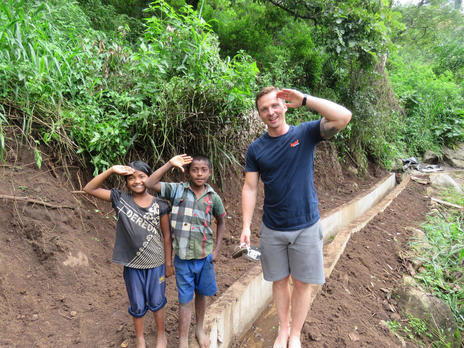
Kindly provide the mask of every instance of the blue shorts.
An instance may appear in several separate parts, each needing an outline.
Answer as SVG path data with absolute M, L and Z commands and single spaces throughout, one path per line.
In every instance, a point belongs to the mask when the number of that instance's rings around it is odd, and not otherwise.
M 209 296 L 216 294 L 217 290 L 212 253 L 205 258 L 201 259 L 183 260 L 176 255 L 175 254 L 174 262 L 177 288 L 178 292 L 178 299 L 180 304 L 184 304 L 193 300 L 194 292 L 197 292 L 202 295 Z
M 148 309 L 154 312 L 160 310 L 167 302 L 165 295 L 166 282 L 165 281 L 165 266 L 164 264 L 158 267 L 147 269 L 138 269 L 127 267 L 125 265 L 123 273 L 130 304 L 128 311 L 133 317 L 139 318 L 144 316 Z

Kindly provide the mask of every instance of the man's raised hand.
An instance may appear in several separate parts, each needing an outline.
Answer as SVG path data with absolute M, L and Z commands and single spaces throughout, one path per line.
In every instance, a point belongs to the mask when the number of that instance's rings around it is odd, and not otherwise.
M 304 94 L 297 90 L 291 89 L 283 89 L 276 93 L 276 97 L 282 99 L 286 101 L 286 106 L 290 108 L 296 108 L 301 106 L 304 96 Z

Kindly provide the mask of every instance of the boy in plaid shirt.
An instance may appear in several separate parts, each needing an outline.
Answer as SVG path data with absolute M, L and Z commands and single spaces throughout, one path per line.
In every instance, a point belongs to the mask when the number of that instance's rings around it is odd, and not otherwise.
M 145 182 L 145 186 L 159 193 L 161 198 L 168 199 L 172 203 L 171 223 L 173 248 L 175 252 L 174 265 L 180 306 L 179 321 L 179 348 L 188 348 L 188 334 L 191 318 L 193 298 L 195 299 L 196 327 L 195 334 L 201 348 L 209 347 L 210 341 L 203 329 L 203 324 L 206 308 L 206 296 L 216 295 L 217 289 L 213 262 L 217 257 L 222 244 L 222 239 L 225 229 L 225 218 L 226 213 L 220 197 L 207 182 L 211 174 L 211 163 L 208 157 L 202 156 L 191 157 L 185 154 L 174 157 L 167 163 L 153 173 Z M 184 171 L 183 165 L 188 165 L 188 182 L 180 183 L 174 183 L 160 182 L 161 177 L 170 169 L 176 167 Z M 217 229 L 216 234 L 216 245 L 213 249 L 213 231 L 210 227 L 213 215 L 216 220 Z

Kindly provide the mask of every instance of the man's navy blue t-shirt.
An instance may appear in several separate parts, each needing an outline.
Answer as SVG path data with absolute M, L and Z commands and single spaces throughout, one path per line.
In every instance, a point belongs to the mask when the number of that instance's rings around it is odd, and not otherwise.
M 251 143 L 247 151 L 245 172 L 258 172 L 264 184 L 265 195 L 264 206 L 263 222 L 269 229 L 284 231 L 291 231 L 309 227 L 320 219 L 317 195 L 314 185 L 314 155 L 315 147 L 322 139 L 320 132 L 320 120 L 303 123 L 297 126 L 290 126 L 287 133 L 277 137 L 271 137 L 267 132 Z

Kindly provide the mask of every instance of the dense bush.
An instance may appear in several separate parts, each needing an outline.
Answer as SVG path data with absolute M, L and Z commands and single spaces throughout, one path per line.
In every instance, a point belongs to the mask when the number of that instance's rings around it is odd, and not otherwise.
M 2 99 L 4 104 L 13 104 L 24 112 L 23 120 L 15 120 L 27 135 L 42 143 L 65 147 L 64 153 L 76 153 L 84 162 L 89 158 L 96 172 L 132 156 L 141 157 L 148 161 L 158 162 L 180 152 L 194 153 L 199 152 L 211 155 L 220 175 L 227 165 L 234 162 L 244 140 L 231 135 L 246 127 L 250 119 L 245 116 L 252 105 L 251 91 L 258 71 L 254 63 L 242 51 L 232 59 L 222 60 L 218 53 L 218 43 L 213 31 L 187 6 L 179 14 L 163 1 L 154 2 L 149 11 L 157 17 L 149 17 L 145 37 L 136 50 L 121 36 L 108 37 L 105 33 L 91 29 L 86 16 L 76 4 L 61 0 L 48 4 L 44 2 L 28 7 L 17 1 L 11 0 L 0 7 L 0 15 L 3 38 L 1 42 L 2 86 Z
M 439 152 L 442 145 L 452 145 L 464 140 L 464 89 L 462 85 L 456 84 L 451 74 L 447 72 L 438 75 L 434 73 L 432 66 L 421 61 L 417 56 L 395 55 L 390 60 L 389 68 L 391 80 L 395 91 L 406 112 L 402 128 L 403 139 L 412 156 L 422 155 L 428 148 Z
M 399 156 L 421 155 L 427 149 L 440 150 L 441 145 L 452 145 L 463 140 L 463 49 L 459 26 L 463 22 L 462 15 L 437 1 L 417 8 L 401 8 L 403 24 L 399 22 L 399 12 L 378 1 L 351 0 L 343 2 L 281 0 L 279 8 L 269 1 L 221 0 L 187 1 L 198 6 L 197 12 L 183 0 L 160 1 L 135 0 L 129 3 L 119 0 L 81 0 L 74 2 L 59 0 L 29 2 L 9 0 L 0 3 L 0 61 L 1 69 L 0 156 L 4 155 L 4 129 L 9 124 L 17 124 L 33 146 L 40 162 L 39 144 L 57 147 L 56 153 L 79 159 L 85 164 L 91 162 L 96 173 L 114 163 L 137 157 L 156 163 L 180 152 L 210 154 L 220 175 L 230 163 L 242 162 L 246 145 L 253 136 L 251 132 L 253 96 L 260 87 L 267 85 L 296 88 L 341 103 L 353 111 L 352 123 L 334 139 L 342 157 L 351 159 L 362 171 L 370 157 L 390 169 Z M 295 123 L 318 117 L 302 109 L 288 113 L 288 122 Z M 417 37 L 428 18 L 440 22 L 440 30 Z M 11 107 L 21 113 L 7 113 Z M 397 46 L 390 44 L 393 37 Z

